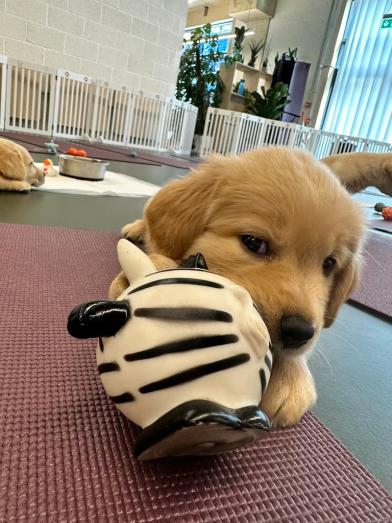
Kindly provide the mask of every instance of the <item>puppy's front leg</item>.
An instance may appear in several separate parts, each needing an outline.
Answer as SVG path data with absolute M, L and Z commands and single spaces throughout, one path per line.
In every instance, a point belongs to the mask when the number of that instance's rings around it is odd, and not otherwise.
M 284 427 L 293 425 L 299 422 L 302 417 L 315 403 L 317 396 L 314 381 L 304 356 L 293 356 L 280 355 L 275 357 L 273 365 L 271 377 L 266 392 L 261 403 L 261 407 L 269 417 L 274 426 Z

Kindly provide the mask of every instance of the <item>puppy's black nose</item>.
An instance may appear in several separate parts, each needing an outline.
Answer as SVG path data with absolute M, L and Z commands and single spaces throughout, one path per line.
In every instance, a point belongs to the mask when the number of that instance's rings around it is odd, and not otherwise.
M 313 337 L 315 330 L 313 326 L 301 316 L 291 315 L 293 316 L 283 316 L 281 322 L 281 337 L 284 348 L 298 348 L 304 344 Z

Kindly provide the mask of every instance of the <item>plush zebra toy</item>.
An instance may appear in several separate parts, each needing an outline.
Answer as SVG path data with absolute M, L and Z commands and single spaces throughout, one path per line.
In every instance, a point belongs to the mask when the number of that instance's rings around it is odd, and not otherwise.
M 228 279 L 208 271 L 203 257 L 199 254 L 190 257 L 181 268 L 157 272 L 151 260 L 143 252 L 126 240 L 119 240 L 118 251 L 120 264 L 131 284 L 116 301 L 97 301 L 80 305 L 71 312 L 68 321 L 68 332 L 76 338 L 99 338 L 96 354 L 99 373 L 105 390 L 120 411 L 143 429 L 135 443 L 135 455 L 143 460 L 176 455 L 196 455 L 220 453 L 246 444 L 266 435 L 270 428 L 269 420 L 258 406 L 269 380 L 272 362 L 268 331 L 248 292 Z

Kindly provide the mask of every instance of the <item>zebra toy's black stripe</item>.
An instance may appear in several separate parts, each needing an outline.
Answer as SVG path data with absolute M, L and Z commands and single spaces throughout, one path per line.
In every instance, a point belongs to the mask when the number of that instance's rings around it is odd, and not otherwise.
M 262 390 L 262 394 L 264 394 L 266 387 L 267 382 L 266 381 L 266 377 L 264 369 L 260 369 L 259 373 L 260 377 Z
M 250 354 L 242 353 L 235 356 L 227 358 L 210 363 L 191 368 L 155 382 L 153 382 L 144 386 L 139 389 L 141 393 L 145 394 L 165 389 L 186 383 L 208 375 L 214 373 L 226 370 L 238 366 L 247 362 L 250 360 Z
M 135 293 L 148 288 L 160 285 L 181 284 L 186 284 L 203 286 L 215 288 L 223 288 L 223 285 L 212 281 L 193 278 L 166 278 L 164 279 L 156 280 L 145 284 L 138 287 L 129 292 L 128 295 Z
M 104 347 L 102 338 L 100 337 L 99 336 L 98 341 L 99 347 L 102 353 L 104 351 Z
M 99 365 L 98 366 L 98 370 L 99 374 L 108 373 L 106 372 L 120 371 L 120 369 L 119 365 L 115 362 L 110 362 L 106 363 L 103 363 Z
M 143 360 L 168 354 L 185 352 L 191 350 L 203 349 L 211 347 L 225 345 L 237 342 L 238 338 L 236 335 L 230 334 L 225 335 L 207 336 L 203 337 L 191 338 L 164 344 L 148 349 L 135 353 L 125 355 L 124 358 L 127 362 Z
M 109 396 L 109 397 L 114 403 L 119 404 L 130 402 L 134 401 L 135 398 L 134 397 L 131 393 L 127 392 L 124 393 L 116 396 Z
M 232 317 L 229 313 L 223 311 L 205 308 L 190 307 L 166 308 L 139 308 L 135 310 L 134 315 L 135 316 L 153 319 L 158 319 L 178 321 L 217 321 L 230 323 L 234 321 Z
M 266 355 L 264 360 L 269 370 L 270 372 L 272 368 L 272 363 L 270 358 Z

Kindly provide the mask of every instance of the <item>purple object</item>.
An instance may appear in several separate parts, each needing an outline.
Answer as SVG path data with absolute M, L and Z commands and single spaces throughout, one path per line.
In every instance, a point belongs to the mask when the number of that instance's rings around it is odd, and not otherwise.
M 68 522 L 72 521 L 123 522 L 253 522 L 257 521 L 280 522 L 386 522 L 392 520 L 392 498 L 313 415 L 307 415 L 295 429 L 277 431 L 269 438 L 249 447 L 222 456 L 168 460 L 140 465 L 132 456 L 133 442 L 138 430 L 119 413 L 104 392 L 97 372 L 94 351 L 96 340 L 76 341 L 66 331 L 67 316 L 75 303 L 89 300 L 93 296 L 105 298 L 110 281 L 119 269 L 116 257 L 117 234 L 108 232 L 1 224 L 0 229 L 2 268 L 0 283 L 1 372 L 0 417 L 0 522 Z
M 289 88 L 290 103 L 286 105 L 282 119 L 283 121 L 296 123 L 300 122 L 300 117 L 306 86 L 310 65 L 309 63 L 297 61 L 295 64 Z

